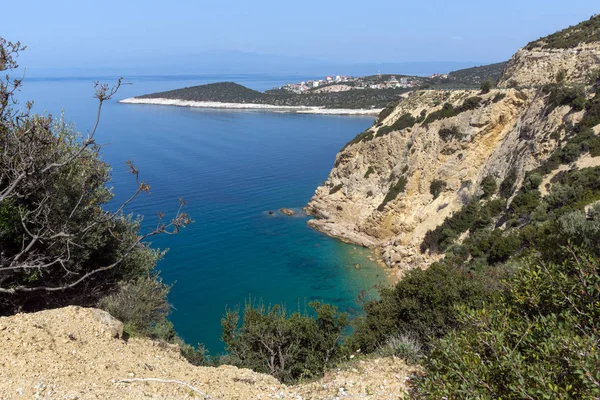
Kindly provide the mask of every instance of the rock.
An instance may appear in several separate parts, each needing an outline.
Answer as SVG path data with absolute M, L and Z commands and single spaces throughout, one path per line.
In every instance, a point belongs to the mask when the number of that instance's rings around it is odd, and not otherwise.
M 416 117 L 424 110 L 428 115 L 441 109 L 445 102 L 459 108 L 468 97 L 480 96 L 482 100 L 479 107 L 425 125 L 416 123 L 410 131 L 406 129 L 350 145 L 340 152 L 325 184 L 318 189 L 304 210 L 318 218 L 308 221 L 309 226 L 345 242 L 378 249 L 385 264 L 406 270 L 418 267 L 426 267 L 437 260 L 437 256 L 420 253 L 420 246 L 426 233 L 440 225 L 446 218 L 462 208 L 465 200 L 477 194 L 482 179 L 490 174 L 500 183 L 514 167 L 517 171 L 517 182 L 522 181 L 526 171 L 534 169 L 556 146 L 556 142 L 546 140 L 547 133 L 556 131 L 570 111 L 569 107 L 558 107 L 548 115 L 544 115 L 545 99 L 534 89 L 495 89 L 486 94 L 474 90 L 438 91 L 433 90 L 412 92 L 399 102 L 395 109 L 382 123 L 386 126 L 392 126 L 400 116 L 408 113 Z M 401 192 L 381 207 L 392 186 L 399 182 L 399 176 L 406 180 Z M 447 189 L 435 199 L 430 194 L 430 184 L 436 180 L 444 181 Z M 442 140 L 439 130 L 454 127 L 462 134 L 449 140 Z M 344 187 L 344 195 L 332 194 L 328 182 L 333 182 Z M 370 168 L 379 171 L 365 179 L 365 172 Z M 528 127 L 526 138 L 522 134 L 522 127 Z M 500 100 L 493 101 L 499 94 Z
M 360 270 L 360 264 L 356 263 L 355 265 L 354 263 L 354 267 L 356 270 Z
M 115 338 L 119 338 L 123 337 L 123 323 L 110 315 L 108 312 L 102 310 L 96 309 L 90 309 L 92 316 L 99 322 L 104 325 L 103 331 L 108 333 L 111 337 Z
M 267 213 L 269 214 L 267 215 L 274 215 L 274 211 L 269 210 Z
M 281 208 L 280 211 L 283 214 L 287 216 L 294 216 L 296 214 L 293 210 L 286 208 Z

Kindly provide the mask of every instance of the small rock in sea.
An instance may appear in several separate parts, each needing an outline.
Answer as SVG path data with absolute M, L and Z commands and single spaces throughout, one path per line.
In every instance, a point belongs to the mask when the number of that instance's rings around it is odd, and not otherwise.
M 360 264 L 356 263 L 357 264 L 354 264 L 355 269 L 360 270 Z
M 268 212 L 269 215 L 274 215 L 274 212 L 270 210 Z
M 287 216 L 294 216 L 295 214 L 296 213 L 292 210 L 287 208 L 281 208 L 280 211 L 283 214 Z

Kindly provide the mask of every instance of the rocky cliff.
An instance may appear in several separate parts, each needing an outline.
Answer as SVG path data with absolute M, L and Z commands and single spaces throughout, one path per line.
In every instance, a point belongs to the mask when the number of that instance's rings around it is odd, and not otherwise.
M 545 85 L 554 82 L 559 73 L 564 73 L 567 80 L 574 83 L 584 84 L 588 78 L 589 74 L 600 64 L 600 42 L 578 44 L 575 48 L 557 48 L 527 47 L 519 50 L 508 63 L 503 76 L 498 86 L 503 88 L 524 86 L 528 87 Z
M 583 114 L 568 106 L 548 107 L 549 94 L 539 86 L 556 81 L 558 71 L 569 85 L 585 84 L 591 72 L 600 66 L 600 42 L 590 42 L 566 49 L 550 49 L 539 47 L 519 50 L 508 64 L 498 88 L 484 94 L 473 91 L 417 91 L 382 112 L 373 126 L 350 142 L 336 157 L 335 164 L 326 182 L 317 190 L 305 210 L 317 218 L 308 222 L 312 227 L 342 240 L 377 249 L 386 264 L 403 270 L 432 263 L 437 256 L 420 253 L 420 245 L 426 233 L 441 224 L 444 219 L 463 207 L 474 196 L 481 195 L 481 181 L 489 175 L 500 183 L 510 174 L 516 181 L 516 188 L 526 172 L 535 168 L 550 155 L 564 135 L 564 127 L 576 124 Z
M 403 394 L 409 377 L 415 371 L 398 359 L 371 359 L 358 362 L 346 369 L 329 372 L 322 380 L 297 386 L 284 386 L 271 376 L 229 366 L 211 367 L 195 367 L 181 357 L 178 347 L 142 338 L 123 338 L 122 324 L 102 310 L 76 307 L 65 308 L 0 318 L 0 399 L 7 399 L 206 399 L 320 399 L 351 398 L 384 399 L 397 398 Z

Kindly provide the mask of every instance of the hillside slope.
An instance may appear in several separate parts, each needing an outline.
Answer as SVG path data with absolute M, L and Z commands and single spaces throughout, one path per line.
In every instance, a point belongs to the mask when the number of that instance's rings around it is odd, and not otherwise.
M 352 396 L 371 399 L 383 399 L 396 398 L 404 392 L 407 378 L 413 371 L 398 359 L 384 359 L 358 363 L 351 369 L 329 373 L 320 381 L 292 387 L 283 386 L 274 377 L 230 366 L 210 367 L 195 367 L 182 358 L 178 347 L 140 338 L 122 339 L 122 324 L 102 310 L 76 307 L 65 308 L 0 318 L 0 398 L 5 399 L 183 399 L 187 398 L 234 399 L 282 398 L 293 399 L 329 399 Z M 163 381 L 135 381 L 149 378 Z
M 312 227 L 342 240 L 377 249 L 388 266 L 398 267 L 400 271 L 428 265 L 441 256 L 421 251 L 421 245 L 427 232 L 442 224 L 446 219 L 482 193 L 481 184 L 484 178 L 491 177 L 498 183 L 505 181 L 510 174 L 514 184 L 508 189 L 517 190 L 526 172 L 537 168 L 563 142 L 568 131 L 582 118 L 584 111 L 567 104 L 577 96 L 585 102 L 584 94 L 577 94 L 589 80 L 590 72 L 600 68 L 600 42 L 589 42 L 572 49 L 532 50 L 522 49 L 509 61 L 498 88 L 484 95 L 475 91 L 420 91 L 412 93 L 396 105 L 383 111 L 373 126 L 355 138 L 338 154 L 333 168 L 323 186 L 319 187 L 306 208 L 307 212 L 318 218 L 308 222 Z M 544 89 L 537 86 L 553 83 L 559 71 L 564 71 L 564 82 L 557 86 Z M 600 157 L 590 157 L 589 166 L 600 165 Z M 592 98 L 594 91 L 588 85 L 587 98 Z M 514 86 L 525 87 L 521 89 L 509 88 Z

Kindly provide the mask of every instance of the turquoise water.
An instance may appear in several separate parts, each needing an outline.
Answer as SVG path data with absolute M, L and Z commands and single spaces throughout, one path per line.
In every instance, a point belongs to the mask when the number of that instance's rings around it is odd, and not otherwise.
M 303 309 L 310 300 L 320 300 L 335 304 L 354 315 L 360 310 L 357 298 L 364 289 L 372 296 L 374 286 L 386 283 L 385 273 L 369 258 L 369 251 L 338 242 L 308 228 L 305 216 L 287 217 L 279 214 L 269 215 L 268 211 L 286 207 L 300 210 L 308 201 L 316 188 L 327 176 L 338 150 L 356 134 L 372 124 L 373 117 L 303 115 L 249 111 L 207 110 L 160 106 L 118 104 L 114 101 L 106 103 L 97 137 L 98 142 L 105 144 L 102 157 L 113 166 L 113 185 L 118 200 L 122 200 L 136 188 L 125 166 L 125 160 L 132 159 L 141 172 L 141 178 L 152 186 L 151 194 L 141 196 L 128 210 L 146 216 L 145 223 L 151 225 L 158 210 L 173 216 L 180 197 L 187 201 L 187 211 L 196 222 L 177 236 L 154 238 L 153 245 L 171 250 L 159 265 L 164 281 L 174 284 L 170 297 L 174 310 L 171 318 L 179 334 L 190 343 L 204 343 L 211 352 L 222 351 L 220 320 L 226 309 L 253 299 L 262 299 L 266 304 L 285 303 L 289 310 Z M 92 125 L 95 109 L 91 79 L 26 80 L 21 99 L 35 99 L 35 112 L 47 111 L 57 114 L 64 108 L 66 118 L 75 122 L 80 131 Z M 237 76 L 233 77 L 158 77 L 130 78 L 118 94 L 120 98 L 218 80 L 233 80 L 257 90 L 263 90 L 298 77 Z

